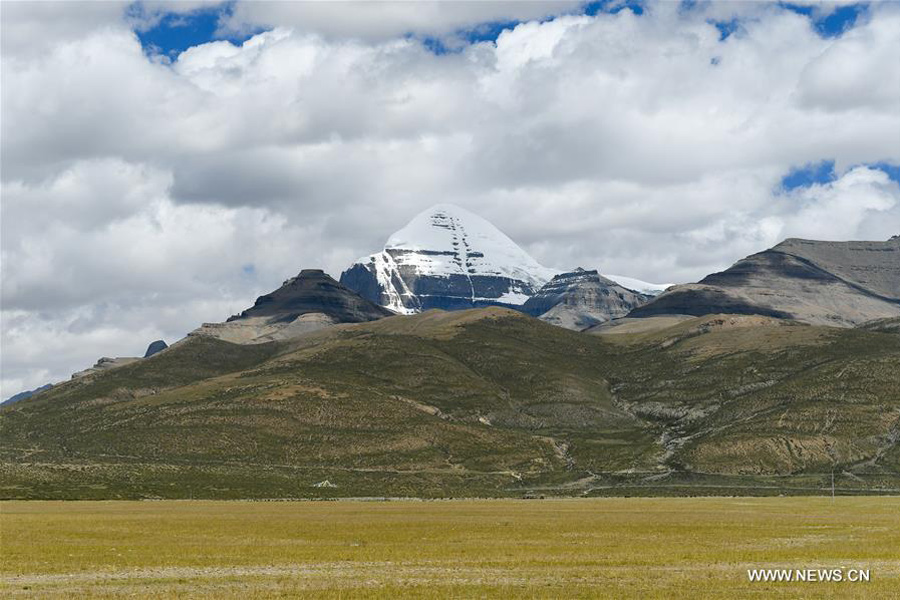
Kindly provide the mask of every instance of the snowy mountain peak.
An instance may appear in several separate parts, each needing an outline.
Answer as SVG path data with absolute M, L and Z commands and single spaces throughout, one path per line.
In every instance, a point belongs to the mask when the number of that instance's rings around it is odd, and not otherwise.
M 490 222 L 460 207 L 450 204 L 438 204 L 418 214 L 404 227 L 389 237 L 383 251 L 360 259 L 342 274 L 341 282 L 362 295 L 397 312 L 406 313 L 433 308 L 456 309 L 495 304 L 520 305 L 555 274 L 554 270 L 543 267 Z
M 444 275 L 459 274 L 499 276 L 522 280 L 538 287 L 554 276 L 555 271 L 543 267 L 496 227 L 485 219 L 460 207 L 450 204 L 437 204 L 418 214 L 403 228 L 389 237 L 384 250 L 406 251 L 402 264 L 415 265 L 422 275 Z
M 520 307 L 558 273 L 554 269 L 545 268 L 490 222 L 474 213 L 453 204 L 436 204 L 412 218 L 405 226 L 389 237 L 383 250 L 360 259 L 342 274 L 340 282 L 364 297 L 397 313 L 408 314 L 432 308 L 451 310 L 493 305 Z M 595 271 L 576 270 L 565 275 L 567 282 L 601 280 L 602 285 L 609 287 L 617 284 L 640 295 L 656 295 L 668 286 L 608 274 L 605 279 Z

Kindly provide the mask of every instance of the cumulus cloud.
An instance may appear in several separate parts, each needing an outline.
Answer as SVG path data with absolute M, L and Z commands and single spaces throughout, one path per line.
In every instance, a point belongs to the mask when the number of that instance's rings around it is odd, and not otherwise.
M 253 31 L 259 28 L 290 27 L 298 31 L 313 32 L 331 38 L 355 38 L 368 41 L 381 41 L 411 34 L 441 38 L 450 41 L 458 32 L 475 29 L 486 23 L 538 20 L 575 10 L 583 3 L 579 0 L 536 0 L 525 2 L 513 2 L 501 0 L 478 0 L 455 2 L 443 2 L 431 0 L 412 2 L 385 2 L 378 0 L 353 0 L 344 2 L 245 2 L 237 4 L 222 20 L 222 29 L 227 32 L 240 32 Z
M 172 179 L 168 172 L 115 159 L 80 161 L 55 177 L 32 187 L 19 182 L 3 183 L 2 325 L 3 387 L 29 389 L 48 379 L 55 381 L 105 355 L 122 356 L 140 355 L 149 341 L 160 338 L 173 342 L 204 321 L 220 321 L 250 305 L 256 296 L 299 270 L 329 255 L 317 250 L 325 247 L 320 219 L 292 224 L 283 216 L 261 207 L 220 207 L 207 204 L 176 204 L 166 195 Z
M 900 27 L 893 16 L 874 19 L 864 27 L 850 30 L 806 65 L 801 75 L 798 87 L 801 100 L 805 105 L 830 111 L 854 111 L 866 105 L 874 110 L 895 111 L 900 110 L 898 95 L 900 88 L 900 62 L 897 50 L 900 46 Z
M 864 167 L 858 167 L 849 170 L 835 181 L 803 188 L 797 188 L 780 200 L 783 223 L 782 229 L 776 233 L 776 237 L 807 237 L 813 239 L 838 240 L 847 239 L 849 231 L 853 239 L 886 239 L 900 232 L 900 191 L 896 182 L 891 181 L 883 171 Z
M 897 59 L 900 8 L 890 3 L 879 5 L 839 38 L 823 38 L 803 15 L 766 3 L 653 3 L 639 16 L 626 8 L 614 14 L 574 15 L 570 5 L 534 3 L 254 3 L 238 3 L 221 14 L 222 28 L 272 27 L 238 46 L 222 39 L 190 48 L 169 64 L 147 55 L 132 27 L 149 27 L 162 9 L 148 3 L 137 13 L 87 7 L 70 23 L 51 10 L 3 12 L 2 103 L 2 274 L 3 396 L 65 376 L 102 355 L 137 354 L 157 336 L 172 341 L 203 321 L 223 320 L 304 267 L 323 267 L 335 276 L 354 259 L 375 250 L 410 217 L 435 202 L 455 202 L 488 218 L 545 264 L 562 270 L 581 265 L 655 281 L 692 281 L 789 236 L 834 239 L 884 239 L 900 231 L 898 183 L 865 163 L 900 163 L 900 64 Z M 421 38 L 445 37 L 487 21 L 536 18 L 560 14 L 550 21 L 532 20 L 507 29 L 494 42 L 462 43 L 447 54 L 434 54 Z M 793 167 L 834 159 L 837 179 L 785 192 L 779 182 Z M 740 29 L 724 40 L 709 19 L 740 18 Z M 208 5 L 182 4 L 184 16 Z M 53 35 L 27 33 L 42 26 Z
M 76 40 L 91 32 L 118 23 L 121 19 L 127 3 L 114 1 L 102 2 L 74 2 L 59 0 L 40 2 L 5 2 L 2 7 L 0 47 L 6 60 L 13 56 L 31 59 L 39 57 L 42 53 L 52 49 L 56 44 Z

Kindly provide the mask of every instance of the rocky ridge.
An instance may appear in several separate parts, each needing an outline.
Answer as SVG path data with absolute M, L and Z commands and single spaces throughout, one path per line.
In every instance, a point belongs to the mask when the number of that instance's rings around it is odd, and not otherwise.
M 340 323 L 356 323 L 370 321 L 393 315 L 392 311 L 366 300 L 336 281 L 320 269 L 304 269 L 296 276 L 285 281 L 279 289 L 257 298 L 253 307 L 229 318 L 223 323 L 206 323 L 188 335 L 213 337 L 234 343 L 259 343 L 290 338 Z
M 873 320 L 900 316 L 900 237 L 896 236 L 885 242 L 836 242 L 789 239 L 768 250 L 744 258 L 725 271 L 709 275 L 698 283 L 675 286 L 649 303 L 634 310 L 629 317 L 641 317 L 674 314 L 697 316 L 716 313 L 751 314 L 792 319 L 812 324 L 851 327 Z
M 521 307 L 524 312 L 552 324 L 574 330 L 582 330 L 626 315 L 634 308 L 646 303 L 651 297 L 626 288 L 600 275 L 598 271 L 579 268 L 571 272 L 556 275 Z

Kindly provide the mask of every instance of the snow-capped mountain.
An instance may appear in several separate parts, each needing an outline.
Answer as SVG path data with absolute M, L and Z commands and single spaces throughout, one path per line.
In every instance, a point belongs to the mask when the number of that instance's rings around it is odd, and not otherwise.
M 383 251 L 360 259 L 341 275 L 340 282 L 364 297 L 399 313 L 409 314 L 433 308 L 452 310 L 491 305 L 520 306 L 554 275 L 555 271 L 542 266 L 491 223 L 460 207 L 448 204 L 438 204 L 417 215 L 403 228 L 390 236 Z

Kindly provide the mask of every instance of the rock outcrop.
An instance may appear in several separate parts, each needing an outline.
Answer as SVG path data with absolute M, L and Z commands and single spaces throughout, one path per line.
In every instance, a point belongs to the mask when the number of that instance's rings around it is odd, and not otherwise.
M 225 323 L 208 323 L 188 334 L 214 337 L 235 343 L 257 343 L 290 338 L 340 323 L 353 323 L 370 321 L 393 315 L 391 311 L 361 297 L 319 269 L 305 269 L 297 276 L 287 280 L 279 289 L 259 297 L 251 308 L 231 317 Z
M 148 347 L 143 358 L 147 358 L 167 348 L 168 346 L 164 340 L 157 340 L 152 342 Z
M 761 315 L 793 319 L 812 324 L 851 327 L 873 320 L 900 316 L 900 236 L 884 242 L 835 242 L 789 239 L 768 250 L 743 259 L 725 271 L 709 275 L 698 283 L 675 286 L 649 303 L 632 311 L 629 317 L 642 317 L 667 314 L 700 315 L 721 313 Z
M 100 357 L 94 365 L 94 366 L 72 374 L 71 379 L 78 379 L 90 375 L 106 371 L 127 365 L 142 360 L 140 357 Z
M 646 303 L 651 297 L 620 286 L 615 282 L 602 276 L 595 270 L 586 270 L 579 268 L 574 271 L 557 275 L 523 305 L 523 311 L 552 324 L 574 330 L 582 330 L 616 318 L 623 317 L 636 307 Z

